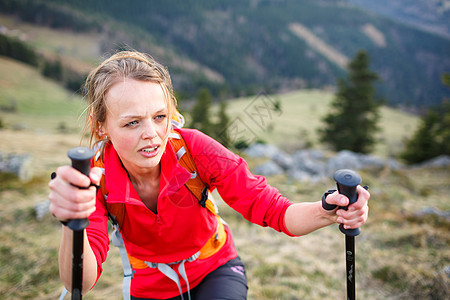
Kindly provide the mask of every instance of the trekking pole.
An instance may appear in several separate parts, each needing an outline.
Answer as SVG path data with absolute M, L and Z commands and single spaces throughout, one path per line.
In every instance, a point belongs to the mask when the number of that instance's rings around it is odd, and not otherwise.
M 83 266 L 84 229 L 88 226 L 89 222 L 87 218 L 82 219 L 75 219 L 69 220 L 67 225 L 73 232 L 73 245 L 72 268 L 72 300 L 77 300 L 82 299 L 82 288 Z M 92 149 L 84 147 L 78 147 L 68 150 L 68 156 L 72 162 L 72 167 L 76 169 L 86 176 L 89 176 L 90 170 L 90 160 L 95 154 Z
M 345 229 L 341 223 L 339 227 L 341 232 L 345 234 L 346 256 L 346 265 L 347 287 L 347 300 L 356 300 L 355 293 L 355 236 L 359 235 L 361 231 L 359 228 L 349 229 Z M 335 172 L 334 179 L 336 182 L 339 193 L 345 195 L 350 200 L 348 206 L 344 207 L 339 207 L 342 209 L 347 210 L 349 205 L 350 205 L 356 202 L 358 198 L 358 194 L 356 188 L 361 182 L 361 177 L 354 171 L 347 169 L 342 169 Z M 323 201 L 322 205 L 324 209 L 329 210 L 335 209 L 336 205 L 331 205 Z

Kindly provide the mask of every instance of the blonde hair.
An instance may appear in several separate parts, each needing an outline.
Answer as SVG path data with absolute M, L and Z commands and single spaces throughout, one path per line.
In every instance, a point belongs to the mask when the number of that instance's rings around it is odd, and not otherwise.
M 165 95 L 165 99 L 168 109 L 167 134 L 169 134 L 171 127 L 170 117 L 176 113 L 176 108 L 177 102 L 173 92 L 172 84 L 168 70 L 149 55 L 135 51 L 122 51 L 113 55 L 102 63 L 89 74 L 85 83 L 84 89 L 88 104 L 86 127 L 86 131 L 89 131 L 89 142 L 91 146 L 96 143 L 102 140 L 102 136 L 98 133 L 99 125 L 105 123 L 107 110 L 106 101 L 106 94 L 113 85 L 125 78 L 135 79 L 136 80 L 152 82 L 160 84 Z

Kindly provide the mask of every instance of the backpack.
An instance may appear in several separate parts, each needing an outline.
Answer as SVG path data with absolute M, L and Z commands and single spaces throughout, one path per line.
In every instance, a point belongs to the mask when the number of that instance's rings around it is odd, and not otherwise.
M 180 282 L 177 274 L 169 265 L 178 264 L 178 271 L 187 284 L 189 291 L 189 284 L 184 266 L 185 262 L 193 261 L 199 258 L 206 258 L 211 256 L 218 252 L 226 242 L 227 236 L 225 229 L 226 223 L 218 216 L 218 211 L 208 187 L 201 179 L 198 175 L 197 169 L 184 139 L 180 133 L 172 131 L 169 136 L 169 140 L 175 152 L 179 162 L 183 167 L 191 173 L 191 177 L 185 184 L 188 189 L 197 199 L 200 205 L 216 216 L 218 223 L 217 229 L 201 250 L 196 253 L 192 256 L 186 259 L 168 264 L 147 262 L 127 254 L 120 230 L 126 212 L 124 203 L 109 203 L 106 201 L 108 193 L 106 187 L 104 171 L 100 183 L 100 189 L 104 197 L 105 205 L 114 228 L 111 240 L 114 246 L 118 247 L 120 253 L 124 271 L 123 288 L 123 295 L 124 299 L 130 299 L 130 289 L 133 272 L 132 268 L 141 269 L 149 267 L 156 268 L 177 284 L 181 297 L 183 298 Z M 103 153 L 102 149 L 98 149 L 94 158 L 94 166 L 104 169 Z M 191 295 L 188 293 L 189 299 Z

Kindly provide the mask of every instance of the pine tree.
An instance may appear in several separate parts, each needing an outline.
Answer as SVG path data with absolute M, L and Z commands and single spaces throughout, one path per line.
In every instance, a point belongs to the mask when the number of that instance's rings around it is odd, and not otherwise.
M 450 155 L 450 103 L 448 100 L 444 100 L 442 104 L 434 109 L 428 111 L 428 113 L 421 119 L 421 123 L 411 139 L 407 141 L 404 152 L 400 155 L 407 163 L 419 163 L 440 155 Z M 450 86 L 450 74 L 444 74 L 442 77 L 442 81 L 444 85 Z
M 374 98 L 375 89 L 373 84 L 378 78 L 377 74 L 369 70 L 370 60 L 368 54 L 361 49 L 350 63 L 348 67 L 348 78 L 344 79 L 339 79 L 337 83 L 338 89 L 336 96 L 331 105 L 331 110 L 329 114 L 324 117 L 325 128 L 319 130 L 321 141 L 331 146 L 337 151 L 346 149 L 354 152 L 365 153 L 371 152 L 376 142 L 375 134 L 379 130 L 377 125 L 379 118 L 379 105 Z
M 212 126 L 210 118 L 210 110 L 212 101 L 211 99 L 211 95 L 208 89 L 202 87 L 198 94 L 197 100 L 192 110 L 191 115 L 192 119 L 190 127 L 198 129 L 206 134 L 211 135 L 212 133 Z
M 225 101 L 221 101 L 218 114 L 218 121 L 214 126 L 214 134 L 218 141 L 222 143 L 225 147 L 229 147 L 231 146 L 231 142 L 230 137 L 227 130 L 230 122 L 230 120 L 227 114 L 226 115 L 226 110 L 227 106 Z

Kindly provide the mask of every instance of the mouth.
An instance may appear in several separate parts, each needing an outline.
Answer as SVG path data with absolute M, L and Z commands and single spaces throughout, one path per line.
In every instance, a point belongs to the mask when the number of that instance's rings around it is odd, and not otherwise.
M 146 158 L 151 158 L 157 156 L 159 153 L 161 144 L 154 144 L 145 146 L 141 148 L 138 152 Z
M 155 146 L 153 147 L 149 147 L 141 149 L 140 151 L 146 153 L 151 153 L 156 151 L 159 147 L 160 146 Z

